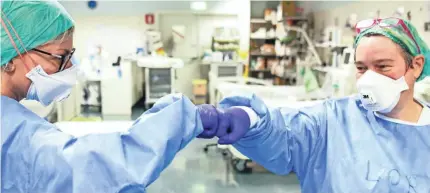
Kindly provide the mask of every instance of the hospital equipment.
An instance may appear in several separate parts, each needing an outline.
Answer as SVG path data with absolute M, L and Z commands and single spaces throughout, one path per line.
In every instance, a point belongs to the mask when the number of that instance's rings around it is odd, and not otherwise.
M 102 75 L 114 66 L 113 61 L 110 54 L 101 47 L 100 43 L 95 45 L 91 45 L 88 49 L 88 56 L 82 59 L 80 63 L 79 68 L 81 75 L 80 77 L 83 90 L 82 102 L 83 108 L 96 107 L 102 112 L 101 108 L 102 106 L 102 87 L 101 85 L 102 79 L 106 79 L 106 76 Z
M 164 96 L 168 94 L 174 93 L 174 89 L 173 88 L 175 77 L 174 73 L 174 69 L 169 67 L 170 68 L 146 68 L 145 71 L 145 79 L 147 84 L 145 86 L 146 92 L 146 96 L 145 103 L 147 106 L 151 103 L 154 103 L 159 99 Z
M 171 58 L 159 56 L 142 56 L 137 59 L 139 67 L 143 67 L 145 72 L 145 94 L 146 92 L 145 100 L 145 104 L 148 109 L 149 105 L 154 103 L 162 97 L 168 94 L 175 93 L 174 87 L 175 81 L 175 69 L 184 67 L 184 63 L 181 59 L 175 58 Z
M 84 84 L 83 89 L 83 98 L 82 105 L 85 107 L 94 107 L 92 106 L 99 107 L 100 109 L 100 113 L 101 111 L 101 104 L 102 99 L 101 94 L 101 79 L 98 77 L 88 77 L 83 84 Z
M 174 69 L 183 67 L 183 62 L 181 59 L 158 56 L 140 56 L 134 55 L 125 57 L 121 61 L 120 66 L 112 66 L 104 68 L 103 73 L 96 76 L 92 76 L 86 77 L 91 81 L 100 81 L 101 87 L 102 115 L 104 120 L 120 119 L 123 120 L 131 120 L 132 108 L 144 95 L 144 91 L 146 94 L 145 102 L 147 107 L 152 103 L 154 103 L 163 96 L 174 92 L 173 84 L 175 80 Z
M 215 104 L 215 88 L 219 77 L 241 77 L 243 72 L 243 64 L 239 62 L 213 62 L 210 64 L 209 79 L 209 86 L 210 104 Z
M 349 47 L 345 47 L 347 48 L 343 48 L 342 54 L 337 56 L 339 62 L 340 62 L 338 66 L 326 66 L 328 67 L 316 66 L 312 67 L 312 69 L 322 73 L 323 76 L 322 87 L 330 96 L 335 97 L 340 97 L 347 96 L 352 94 L 357 93 L 356 84 L 356 68 L 354 64 L 354 56 L 355 52 L 353 48 Z
M 305 57 L 307 57 L 306 62 L 307 60 L 308 65 L 312 66 L 315 65 L 322 65 L 322 61 L 321 61 L 320 57 L 315 48 L 315 46 L 312 41 L 309 37 L 304 29 L 302 28 L 290 26 L 286 26 L 284 27 L 286 31 L 295 31 L 301 34 L 299 35 L 302 37 L 303 37 L 307 44 L 308 45 L 307 48 L 309 52 L 309 54 Z
M 267 102 L 273 104 L 277 107 L 284 104 L 280 103 L 279 105 L 274 102 L 286 101 L 302 101 L 324 99 L 330 97 L 321 89 L 308 93 L 305 90 L 304 86 L 276 86 L 268 84 L 262 84 L 253 80 L 248 80 L 244 79 L 246 84 L 237 83 L 237 81 L 231 81 L 219 82 L 217 86 L 216 94 L 216 98 L 218 102 L 224 97 L 236 94 L 245 93 L 252 93 L 264 99 L 267 99 Z M 248 84 L 255 84 L 253 85 L 246 85 Z
M 340 27 L 334 26 L 330 26 L 325 28 L 324 29 L 324 30 L 322 38 L 322 44 L 317 46 L 328 47 L 334 47 L 340 45 L 342 40 L 342 30 Z
M 321 67 L 323 63 L 322 62 L 320 57 L 316 50 L 314 43 L 312 42 L 304 28 L 306 28 L 306 24 L 303 28 L 291 26 L 286 25 L 284 28 L 285 32 L 292 31 L 298 33 L 302 42 L 306 42 L 307 46 L 306 45 L 306 50 L 304 58 L 296 57 L 296 70 L 295 75 L 291 76 L 293 81 L 294 85 L 305 85 L 308 89 L 315 88 L 316 81 L 312 81 L 315 77 L 312 72 L 310 72 L 309 68 L 314 67 Z M 306 82 L 311 83 L 315 84 L 305 84 Z
M 342 62 L 340 67 L 342 67 L 346 65 L 354 65 L 354 58 L 355 52 L 354 48 L 350 47 L 348 47 L 344 49 L 343 50 L 341 57 L 341 62 Z
M 331 49 L 332 55 L 332 60 L 331 65 L 332 67 L 336 67 L 336 68 L 341 66 L 344 61 L 341 60 L 343 56 L 343 52 L 345 48 L 347 48 L 348 47 L 340 46 L 336 46 Z
M 210 65 L 210 73 L 211 73 L 216 77 L 226 77 L 237 76 L 241 76 L 243 71 L 243 64 L 238 62 L 212 62 Z

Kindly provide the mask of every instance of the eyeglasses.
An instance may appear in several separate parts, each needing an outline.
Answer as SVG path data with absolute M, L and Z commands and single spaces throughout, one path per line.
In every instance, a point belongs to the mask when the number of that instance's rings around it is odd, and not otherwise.
M 61 61 L 58 72 L 62 71 L 66 67 L 68 62 L 69 62 L 73 55 L 75 51 L 75 48 L 71 48 L 73 49 L 69 52 L 65 54 L 61 55 L 54 54 L 41 50 L 35 48 L 31 50 L 33 50 L 38 52 L 41 53 L 54 57 L 59 60 Z
M 386 18 L 384 19 L 369 19 L 360 21 L 356 24 L 355 28 L 357 33 L 359 33 L 364 30 L 367 29 L 368 29 L 376 25 L 377 25 L 382 28 L 389 28 L 396 27 L 400 25 L 402 28 L 406 33 L 414 42 L 416 46 L 419 53 L 421 53 L 420 50 L 420 49 L 415 39 L 412 35 L 410 31 L 403 20 L 398 18 Z

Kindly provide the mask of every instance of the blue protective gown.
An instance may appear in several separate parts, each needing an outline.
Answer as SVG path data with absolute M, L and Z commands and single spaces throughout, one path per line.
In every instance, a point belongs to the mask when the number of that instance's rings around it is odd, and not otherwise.
M 242 153 L 276 174 L 287 174 L 293 171 L 297 174 L 303 193 L 364 193 L 368 192 L 381 193 L 393 192 L 430 193 L 430 125 L 416 126 L 394 123 L 376 117 L 373 112 L 368 111 L 363 108 L 359 99 L 354 97 L 326 101 L 319 105 L 298 110 L 284 108 L 268 109 L 261 100 L 252 96 L 237 96 L 224 99 L 221 103 L 222 108 L 234 106 L 246 106 L 252 108 L 260 118 L 259 122 L 238 142 L 234 146 Z
M 186 98 L 180 95 L 172 95 L 160 99 L 153 108 L 144 113 L 133 125 L 128 132 L 100 134 L 92 134 L 77 138 L 64 133 L 57 129 L 56 126 L 44 120 L 14 100 L 4 96 L 1 97 L 1 138 L 2 142 L 1 161 L 1 177 L 2 193 L 138 193 L 145 192 L 145 188 L 154 181 L 172 160 L 177 152 L 183 148 L 193 139 L 203 131 L 200 117 L 195 106 Z

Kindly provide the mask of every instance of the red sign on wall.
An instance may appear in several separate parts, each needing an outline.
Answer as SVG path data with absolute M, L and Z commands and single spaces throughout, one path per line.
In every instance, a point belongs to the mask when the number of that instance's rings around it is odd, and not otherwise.
M 145 23 L 150 25 L 154 24 L 154 14 L 145 14 Z

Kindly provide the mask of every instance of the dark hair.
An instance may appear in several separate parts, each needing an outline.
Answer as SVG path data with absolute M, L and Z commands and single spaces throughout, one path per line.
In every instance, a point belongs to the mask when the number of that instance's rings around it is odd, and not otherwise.
M 402 51 L 402 55 L 406 64 L 410 67 L 413 68 L 412 62 L 414 57 L 410 52 L 405 49 L 404 48 L 404 47 L 393 41 L 393 42 L 397 44 Z M 381 34 L 373 33 L 368 33 L 370 34 L 365 34 L 364 37 L 371 37 L 380 36 L 387 37 Z

